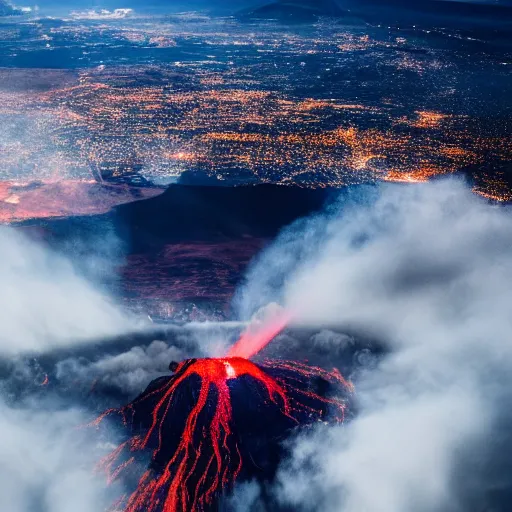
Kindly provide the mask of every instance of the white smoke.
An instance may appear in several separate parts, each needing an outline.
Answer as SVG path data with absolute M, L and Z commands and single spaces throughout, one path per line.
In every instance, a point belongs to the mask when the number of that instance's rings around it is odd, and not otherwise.
M 180 361 L 186 357 L 185 351 L 161 341 L 155 340 L 147 346 L 134 346 L 127 351 L 116 355 L 107 355 L 92 362 L 82 359 L 71 358 L 57 363 L 56 376 L 60 384 L 69 385 L 78 382 L 82 385 L 89 386 L 96 381 L 103 385 L 107 385 L 134 396 L 138 395 L 147 385 L 153 379 L 169 373 L 168 366 L 171 361 Z
M 95 475 L 92 469 L 97 459 L 105 452 L 93 442 L 91 433 L 79 432 L 75 427 L 85 421 L 86 416 L 78 410 L 56 411 L 44 411 L 31 407 L 17 409 L 0 402 L 0 430 L 2 434 L 2 441 L 0 445 L 0 509 L 12 512 L 90 512 L 105 510 L 109 502 L 109 496 L 102 475 Z
M 237 322 L 203 322 L 201 323 L 192 323 L 182 326 L 168 326 L 166 332 L 166 340 L 153 340 L 149 344 L 126 347 L 120 345 L 114 353 L 100 354 L 96 353 L 91 358 L 73 356 L 58 361 L 55 366 L 55 378 L 61 386 L 77 389 L 77 386 L 89 390 L 92 384 L 118 390 L 122 394 L 133 397 L 137 396 L 152 380 L 169 374 L 169 363 L 193 357 L 207 357 L 224 355 L 228 348 L 239 335 L 245 324 Z M 23 374 L 23 363 L 17 372 Z
M 30 351 L 41 352 L 49 349 L 94 339 L 103 336 L 112 336 L 134 329 L 136 324 L 124 314 L 112 299 L 78 274 L 71 262 L 63 256 L 27 238 L 12 228 L 0 226 L 0 246 L 2 253 L 0 260 L 0 281 L 2 285 L 2 291 L 0 295 L 0 311 L 2 311 L 2 323 L 0 329 L 0 355 L 11 355 Z
M 472 477 L 482 489 L 488 484 L 485 473 L 474 476 L 483 457 L 490 457 L 484 441 L 494 436 L 511 380 L 507 373 L 512 363 L 512 314 L 512 216 L 509 208 L 492 206 L 472 194 L 465 184 L 455 179 L 411 187 L 381 185 L 376 192 L 355 192 L 355 196 L 346 197 L 325 214 L 291 226 L 253 266 L 238 301 L 242 315 L 247 315 L 263 303 L 278 300 L 294 314 L 295 321 L 308 325 L 344 325 L 373 334 L 388 344 L 389 353 L 376 368 L 363 372 L 356 383 L 359 410 L 356 419 L 341 427 L 320 428 L 316 433 L 295 440 L 292 457 L 281 470 L 277 497 L 295 510 L 321 510 L 325 512 L 391 512 L 469 510 L 466 501 L 470 494 L 481 500 L 480 488 L 467 484 Z M 340 337 L 340 343 L 347 344 L 347 337 Z M 327 343 L 336 343 L 336 338 L 331 336 Z
M 97 436 L 89 430 L 78 430 L 78 426 L 90 420 L 90 415 L 79 407 L 69 410 L 69 406 L 43 393 L 40 400 L 12 400 L 2 386 L 2 396 L 0 400 L 0 510 L 12 512 L 96 512 L 106 509 L 111 500 L 106 489 L 104 475 L 94 475 L 93 468 L 98 459 L 106 450 L 99 445 Z M 27 353 L 44 354 L 56 348 L 67 347 L 108 336 L 113 336 L 134 328 L 137 324 L 117 307 L 114 300 L 82 276 L 67 258 L 24 236 L 11 227 L 0 227 L 0 281 L 2 285 L 0 296 L 0 309 L 2 316 L 0 327 L 0 357 L 15 364 L 22 365 L 20 357 Z M 23 385 L 31 387 L 34 381 L 28 379 Z

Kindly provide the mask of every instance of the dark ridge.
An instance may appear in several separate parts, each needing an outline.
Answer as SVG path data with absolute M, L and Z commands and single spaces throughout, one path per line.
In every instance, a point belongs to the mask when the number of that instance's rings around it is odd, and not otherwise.
M 298 218 L 321 209 L 329 195 L 329 191 L 324 189 L 309 189 L 271 185 L 245 186 L 229 188 L 220 187 L 171 185 L 164 194 L 152 199 L 119 206 L 115 214 L 118 219 L 129 226 L 136 238 L 144 237 L 142 230 L 149 236 L 165 236 L 167 241 L 216 240 L 239 238 L 247 236 L 267 237 L 274 236 L 280 229 Z
M 196 186 L 173 184 L 160 196 L 119 206 L 107 214 L 87 217 L 75 217 L 22 223 L 21 226 L 41 226 L 49 236 L 49 241 L 57 242 L 71 238 L 87 239 L 113 229 L 130 247 L 129 252 L 152 250 L 169 243 L 201 241 L 227 241 L 249 237 L 270 238 L 276 235 L 280 229 L 299 218 L 320 210 L 329 198 L 335 194 L 336 189 L 310 189 L 273 185 L 242 186 L 238 187 Z
M 512 6 L 501 4 L 488 4 L 450 0 L 418 0 L 413 2 L 406 0 L 341 0 L 343 7 L 349 9 L 352 14 L 371 24 L 383 24 L 397 26 L 403 29 L 410 27 L 432 28 L 437 27 L 468 31 L 471 37 L 483 40 L 491 40 L 507 38 L 512 30 Z
M 259 251 L 285 226 L 300 218 L 319 211 L 330 197 L 340 194 L 336 189 L 310 189 L 272 185 L 242 186 L 238 187 L 194 186 L 176 184 L 171 186 L 160 196 L 119 206 L 107 214 L 28 221 L 17 225 L 29 235 L 47 244 L 56 251 L 65 253 L 79 272 L 98 280 L 115 295 L 121 295 L 127 306 L 137 309 L 144 303 L 143 310 L 156 319 L 168 319 L 171 314 L 173 318 L 198 319 L 207 314 L 219 318 L 229 318 L 229 304 L 232 294 L 252 257 Z
M 348 12 L 340 8 L 338 4 L 333 0 L 319 0 L 315 1 L 309 0 L 278 0 L 278 1 L 263 5 L 252 9 L 241 11 L 238 16 L 244 19 L 275 19 L 282 22 L 294 22 L 298 23 L 315 21 L 319 16 L 326 16 L 339 17 L 348 14 Z
M 377 6 L 381 8 L 393 9 L 397 8 L 407 10 L 438 15 L 448 15 L 464 17 L 505 18 L 512 19 L 512 7 L 506 5 L 493 3 L 494 4 L 458 1 L 440 0 L 416 0 L 412 2 L 409 0 L 357 0 L 356 2 L 349 0 L 356 7 L 363 8 L 367 6 Z

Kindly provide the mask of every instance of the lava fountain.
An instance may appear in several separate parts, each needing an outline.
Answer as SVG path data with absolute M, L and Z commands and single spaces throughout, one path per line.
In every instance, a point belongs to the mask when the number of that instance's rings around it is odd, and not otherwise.
M 124 512 L 185 512 L 215 510 L 220 496 L 229 491 L 238 479 L 271 479 L 276 469 L 281 442 L 292 429 L 325 420 L 343 422 L 348 396 L 353 390 L 337 370 L 329 371 L 293 361 L 269 360 L 257 365 L 248 359 L 264 346 L 284 328 L 289 317 L 284 315 L 255 333 L 244 333 L 226 357 L 185 360 L 178 365 L 174 375 L 157 379 L 135 400 L 123 408 L 108 410 L 94 422 L 98 426 L 106 417 L 119 416 L 130 433 L 127 440 L 101 461 L 100 465 L 107 473 L 109 481 L 115 480 L 135 466 L 138 454 L 151 453 L 150 466 L 139 479 L 135 491 L 124 500 Z
M 292 316 L 287 312 L 281 312 L 260 328 L 254 330 L 250 327 L 244 332 L 236 343 L 232 346 L 228 352 L 228 357 L 241 357 L 249 359 L 259 352 L 287 326 L 291 320 Z

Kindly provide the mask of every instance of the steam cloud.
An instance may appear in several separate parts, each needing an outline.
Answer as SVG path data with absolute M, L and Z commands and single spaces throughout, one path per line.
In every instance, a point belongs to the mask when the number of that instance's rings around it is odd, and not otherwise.
M 382 512 L 494 510 L 510 479 L 498 470 L 500 448 L 510 450 L 509 440 L 504 433 L 509 419 L 512 316 L 509 309 L 512 302 L 512 219 L 509 208 L 492 206 L 472 194 L 465 184 L 455 179 L 411 187 L 381 185 L 378 189 L 352 191 L 324 214 L 295 224 L 286 230 L 252 267 L 237 302 L 241 316 L 248 316 L 265 302 L 279 301 L 292 312 L 296 321 L 306 325 L 341 325 L 382 339 L 389 351 L 376 367 L 365 370 L 356 379 L 359 407 L 357 418 L 344 426 L 320 427 L 310 435 L 302 435 L 292 443 L 292 458 L 283 465 L 275 492 L 277 499 L 294 510 L 312 510 L 354 512 Z M 347 337 L 322 337 L 330 344 L 347 343 Z
M 2 381 L 0 405 L 0 509 L 12 512 L 67 512 L 71 510 L 79 512 L 95 512 L 106 509 L 111 500 L 106 491 L 103 477 L 95 478 L 91 470 L 103 451 L 91 432 L 76 430 L 77 426 L 91 418 L 77 406 L 70 410 L 56 399 L 30 397 L 13 401 L 4 387 L 7 383 Z M 116 335 L 133 328 L 136 324 L 115 306 L 114 302 L 78 273 L 69 260 L 20 234 L 10 227 L 0 227 L 0 245 L 2 252 L 0 267 L 2 321 L 0 325 L 0 356 L 20 366 L 20 371 L 25 370 L 21 356 L 28 353 L 45 353 L 55 348 L 68 346 L 104 336 Z
M 102 452 L 93 441 L 89 433 L 77 434 L 76 426 L 84 422 L 86 417 L 79 410 L 51 411 L 38 409 L 33 403 L 31 407 L 15 408 L 0 402 L 0 430 L 2 434 L 2 443 L 0 443 L 0 509 L 15 512 L 68 512 L 72 510 L 79 512 L 94 512 L 105 510 L 110 500 L 102 478 L 92 473 L 91 468 Z
M 0 355 L 11 355 L 26 352 L 39 352 L 97 338 L 103 336 L 112 336 L 135 329 L 135 322 L 122 313 L 112 300 L 79 275 L 69 260 L 31 240 L 9 227 L 0 227 L 0 247 L 2 247 L 2 256 L 0 264 L 0 280 L 2 284 L 2 292 L 0 296 L 0 309 L 2 313 L 2 324 L 0 328 Z
M 138 395 L 147 385 L 150 381 L 168 372 L 169 361 L 179 361 L 185 358 L 186 354 L 181 350 L 162 341 L 155 340 L 147 347 L 136 346 L 123 353 L 114 355 L 107 355 L 96 361 L 91 362 L 73 358 L 62 361 L 57 364 L 57 378 L 61 384 L 71 386 L 77 382 L 90 386 L 91 382 L 98 381 L 103 385 L 107 385 L 134 396 Z

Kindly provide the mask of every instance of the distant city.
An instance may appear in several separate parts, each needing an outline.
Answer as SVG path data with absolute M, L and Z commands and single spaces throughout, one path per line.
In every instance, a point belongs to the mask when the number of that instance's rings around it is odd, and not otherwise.
M 512 52 L 507 45 L 479 41 L 457 30 L 412 28 L 403 31 L 354 21 L 342 23 L 326 18 L 306 26 L 286 26 L 270 21 L 244 23 L 232 17 L 212 18 L 199 13 L 159 16 L 138 16 L 129 9 L 110 11 L 72 11 L 67 18 L 4 19 L 0 26 L 3 51 L 0 72 L 0 196 L 4 203 L 3 220 L 29 218 L 15 206 L 35 187 L 59 182 L 157 188 L 178 181 L 221 185 L 271 183 L 326 187 L 377 181 L 417 182 L 459 172 L 470 180 L 475 191 L 492 200 L 507 201 L 512 198 L 512 187 L 507 175 L 512 157 L 510 114 Z

